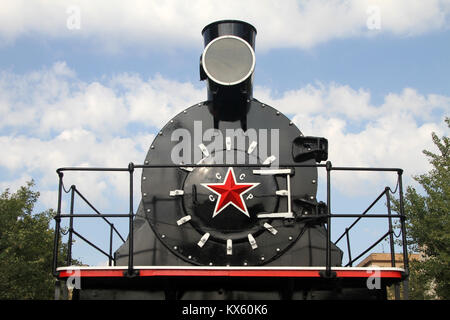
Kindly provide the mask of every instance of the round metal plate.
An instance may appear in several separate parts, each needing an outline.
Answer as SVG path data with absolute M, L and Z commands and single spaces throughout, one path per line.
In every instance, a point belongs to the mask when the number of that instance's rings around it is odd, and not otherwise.
M 276 195 L 276 191 L 287 188 L 285 176 L 262 175 L 254 174 L 253 170 L 262 168 L 235 167 L 231 164 L 225 167 L 193 168 L 144 168 L 142 176 L 142 201 L 147 219 L 154 232 L 166 247 L 179 257 L 194 264 L 203 265 L 259 265 L 267 263 L 280 255 L 295 242 L 302 230 L 302 224 L 294 223 L 290 219 L 270 218 L 257 218 L 257 214 L 263 212 L 287 212 L 287 197 Z M 199 104 L 189 108 L 175 117 L 162 129 L 153 142 L 145 159 L 147 164 L 173 164 L 173 153 L 180 145 L 180 134 L 190 133 L 190 137 L 184 136 L 182 138 L 190 141 L 189 150 L 193 161 L 187 165 L 198 162 L 194 155 L 201 159 L 201 163 L 219 163 L 224 160 L 228 163 L 230 158 L 244 160 L 246 164 L 260 164 L 267 160 L 278 145 L 279 164 L 292 164 L 292 141 L 302 133 L 289 119 L 272 108 L 253 99 L 247 115 L 247 126 L 249 130 L 245 133 L 240 129 L 241 121 L 221 121 L 216 131 L 220 132 L 219 136 L 224 139 L 223 147 L 203 152 L 200 143 L 207 147 L 211 145 L 211 133 L 214 122 L 206 104 Z M 214 215 L 219 196 L 204 185 L 216 183 L 222 184 L 231 167 L 237 183 L 250 184 L 259 184 L 241 195 L 248 211 L 248 216 L 232 205 L 224 207 L 222 211 Z M 301 198 L 315 198 L 317 174 L 317 168 L 296 168 L 295 173 L 291 178 L 291 189 L 292 199 Z M 258 143 L 265 134 L 268 138 L 267 146 L 258 146 L 253 152 L 249 152 L 250 146 L 256 139 Z M 233 142 L 235 137 L 243 138 L 246 143 L 239 145 Z M 292 211 L 298 211 L 297 205 L 292 200 Z M 267 227 L 267 223 L 276 230 L 275 235 Z M 248 132 L 252 130 L 258 133 L 256 137 Z M 307 164 L 315 164 L 311 159 Z M 231 145 L 226 144 L 231 140 Z
M 226 85 L 232 85 L 237 84 L 245 80 L 253 73 L 255 65 L 255 55 L 251 46 L 244 40 L 239 37 L 228 35 L 226 36 L 218 37 L 209 43 L 205 49 L 202 56 L 202 64 L 205 72 L 209 78 L 219 84 Z

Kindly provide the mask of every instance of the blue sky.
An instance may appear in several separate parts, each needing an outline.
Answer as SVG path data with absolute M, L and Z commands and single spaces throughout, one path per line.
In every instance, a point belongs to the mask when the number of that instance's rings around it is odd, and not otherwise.
M 255 98 L 271 105 L 288 115 L 306 135 L 327 137 L 330 143 L 329 158 L 335 165 L 391 167 L 405 168 L 405 184 L 415 184 L 410 176 L 426 172 L 430 168 L 421 150 L 434 150 L 430 134 L 449 135 L 443 119 L 450 114 L 450 0 L 410 1 L 363 1 L 197 1 L 3 1 L 0 5 L 0 147 L 2 151 L 0 162 L 0 187 L 14 189 L 33 178 L 41 195 L 37 210 L 56 206 L 57 175 L 55 169 L 64 166 L 126 166 L 130 161 L 141 163 L 156 132 L 175 114 L 187 107 L 206 98 L 206 90 L 198 75 L 198 60 L 204 45 L 200 32 L 206 24 L 219 19 L 240 19 L 252 23 L 258 30 L 256 45 Z M 333 205 L 336 212 L 359 212 L 388 184 L 395 185 L 395 177 L 362 175 L 345 177 L 339 174 L 335 179 Z M 126 211 L 127 177 L 94 175 L 78 177 L 67 175 L 67 182 L 89 190 L 91 199 L 106 212 Z M 355 252 L 384 232 L 381 225 L 371 222 L 360 225 Z M 105 259 L 88 253 L 90 263 L 100 263 Z M 97 229 L 91 225 L 83 225 L 87 233 Z M 86 248 L 80 245 L 77 253 L 84 256 Z

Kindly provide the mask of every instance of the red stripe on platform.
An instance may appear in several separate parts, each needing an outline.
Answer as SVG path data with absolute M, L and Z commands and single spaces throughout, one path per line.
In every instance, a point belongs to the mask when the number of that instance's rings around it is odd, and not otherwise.
M 140 273 L 143 276 L 204 276 L 227 277 L 319 277 L 319 271 L 315 270 L 300 270 L 302 271 L 294 270 L 226 270 L 141 270 Z
M 372 276 L 384 278 L 401 278 L 402 276 L 401 272 L 399 271 L 383 270 L 379 270 L 373 269 L 375 270 L 368 270 L 370 271 L 362 270 L 354 270 L 336 271 L 337 275 L 337 277 L 344 277 L 363 278 L 367 278 Z
M 140 277 L 158 277 L 162 276 L 185 277 L 197 276 L 198 277 L 289 277 L 312 278 L 320 278 L 319 270 L 217 270 L 167 269 L 138 269 Z M 372 276 L 384 278 L 402 278 L 401 271 L 383 270 L 375 270 L 339 270 L 335 271 L 338 278 L 367 278 Z M 73 276 L 84 277 L 124 277 L 124 270 L 107 270 L 109 269 L 91 270 L 82 269 L 77 271 L 61 270 L 59 274 L 59 278 L 65 278 Z
M 59 272 L 59 278 L 76 277 L 123 277 L 124 275 L 124 270 L 75 270 L 69 271 L 63 270 Z

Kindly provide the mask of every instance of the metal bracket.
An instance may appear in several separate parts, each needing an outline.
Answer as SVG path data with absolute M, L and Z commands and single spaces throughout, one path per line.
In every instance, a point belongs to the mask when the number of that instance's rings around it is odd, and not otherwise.
M 133 278 L 139 276 L 140 274 L 139 270 L 133 269 L 129 270 L 125 270 L 123 273 L 124 276 L 129 278 Z
M 257 169 L 253 170 L 253 174 L 266 175 L 293 175 L 295 172 L 293 168 L 287 168 L 283 169 Z
M 324 223 L 325 223 L 327 218 L 327 205 L 323 202 L 309 201 L 305 199 L 294 199 L 294 203 L 295 202 L 300 205 L 303 209 L 300 215 L 297 215 L 297 218 L 304 218 L 315 219 L 317 224 Z
M 280 213 L 276 212 L 277 213 L 261 213 L 257 214 L 257 218 L 276 218 L 293 219 L 294 217 L 294 216 L 292 212 L 284 212 Z
M 335 278 L 337 277 L 337 273 L 335 271 L 327 270 L 321 270 L 320 272 L 319 270 L 319 274 L 322 278 L 331 279 Z
M 293 219 L 294 217 L 292 210 L 291 195 L 290 175 L 293 174 L 293 170 L 288 168 L 289 169 L 275 169 L 257 170 L 253 170 L 253 174 L 266 175 L 286 175 L 287 186 L 287 190 L 279 190 L 275 192 L 279 196 L 287 196 L 287 201 L 288 207 L 287 212 L 269 213 L 261 213 L 257 214 L 257 218 L 276 218 Z
M 172 197 L 184 195 L 184 191 L 182 190 L 178 190 L 178 189 L 176 190 L 170 190 L 169 195 L 170 196 Z
M 328 143 L 327 139 L 320 137 L 304 137 L 300 136 L 300 137 L 295 138 L 292 144 L 292 155 L 295 162 L 301 162 L 312 159 L 315 159 L 316 162 L 324 161 L 328 159 Z

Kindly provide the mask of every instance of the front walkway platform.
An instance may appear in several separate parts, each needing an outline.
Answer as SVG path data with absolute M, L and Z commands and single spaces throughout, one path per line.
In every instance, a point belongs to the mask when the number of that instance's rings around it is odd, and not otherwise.
M 102 267 L 85 267 L 72 266 L 57 268 L 61 288 L 68 284 L 75 287 L 73 298 L 78 299 L 232 299 L 368 299 L 384 299 L 386 295 L 386 287 L 403 280 L 404 269 L 399 268 L 332 267 L 333 277 L 324 276 L 325 267 L 210 267 L 134 266 L 134 272 L 130 275 L 126 266 Z
M 196 277 L 278 277 L 321 278 L 320 273 L 325 271 L 325 267 L 219 267 L 193 267 L 157 266 L 135 266 L 134 269 L 137 273 L 136 276 L 141 277 L 187 277 L 191 276 Z M 336 272 L 336 278 L 368 278 L 372 276 L 387 279 L 402 279 L 403 268 L 385 268 L 363 267 L 331 267 L 332 271 Z M 59 278 L 67 278 L 75 275 L 83 278 L 104 277 L 126 277 L 127 266 L 101 267 L 89 267 L 70 266 L 57 268 Z

